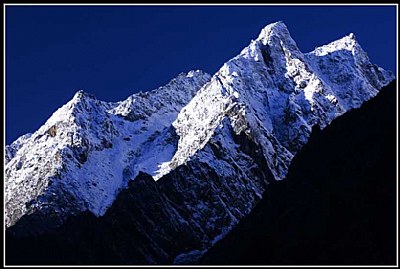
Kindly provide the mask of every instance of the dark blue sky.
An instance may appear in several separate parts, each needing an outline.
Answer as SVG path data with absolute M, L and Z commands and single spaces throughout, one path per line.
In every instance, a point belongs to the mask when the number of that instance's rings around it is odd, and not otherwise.
M 98 99 L 109 101 L 122 100 L 134 92 L 150 90 L 165 84 L 179 73 L 195 69 L 201 69 L 211 74 L 217 71 L 222 64 L 239 53 L 251 40 L 256 38 L 263 27 L 270 23 L 282 20 L 287 25 L 292 36 L 302 52 L 309 52 L 317 46 L 328 43 L 352 32 L 369 56 L 372 62 L 395 72 L 396 64 L 396 11 L 395 6 L 380 7 L 376 6 L 315 7 L 307 6 L 254 6 L 250 7 L 238 6 L 167 6 L 160 7 L 130 6 L 6 6 L 6 143 L 9 144 L 24 133 L 36 131 L 51 115 L 55 110 L 71 99 L 77 90 L 82 89 L 94 94 Z

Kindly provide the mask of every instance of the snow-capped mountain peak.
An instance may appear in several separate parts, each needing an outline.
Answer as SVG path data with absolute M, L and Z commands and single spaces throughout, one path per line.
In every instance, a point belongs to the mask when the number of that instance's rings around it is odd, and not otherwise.
M 105 102 L 97 100 L 95 96 L 82 90 L 77 91 L 72 99 L 56 111 L 36 133 L 23 136 L 6 148 L 6 175 L 5 179 L 6 221 L 7 226 L 13 225 L 23 215 L 32 213 L 39 209 L 47 209 L 61 216 L 88 209 L 96 215 L 102 215 L 111 204 L 121 189 L 141 171 L 154 174 L 159 164 L 173 152 L 175 145 L 175 133 L 170 127 L 181 107 L 187 103 L 201 86 L 209 80 L 210 76 L 199 70 L 182 73 L 165 86 L 149 92 L 141 92 L 128 97 L 124 102 Z
M 265 44 L 270 40 L 272 36 L 275 36 L 281 39 L 287 39 L 287 38 L 291 39 L 290 36 L 287 26 L 281 21 L 277 21 L 279 22 L 272 23 L 264 27 L 261 31 L 257 39 Z
M 381 87 L 385 85 L 392 79 L 393 75 L 371 64 L 366 54 L 357 43 L 353 34 L 321 47 L 306 55 L 300 51 L 283 22 L 277 22 L 264 27 L 257 39 L 253 41 L 235 57 L 227 62 L 182 110 L 173 124 L 180 138 L 177 151 L 171 161 L 163 164 L 156 179 L 188 161 L 194 154 L 205 146 L 225 117 L 229 117 L 233 128 L 239 132 L 244 131 L 260 144 L 276 179 L 283 179 L 293 155 L 305 144 L 313 125 L 319 124 L 322 128 L 349 109 L 358 107 L 362 101 L 373 97 Z M 331 81 L 323 74 L 327 72 L 336 72 L 329 77 L 339 77 Z M 347 82 L 348 76 L 352 76 L 352 86 L 341 84 Z M 323 70 L 315 64 L 320 62 L 326 63 Z M 353 98 L 356 90 L 360 92 Z M 319 59 L 309 57 L 312 55 Z M 332 55 L 337 58 L 332 60 Z
M 273 179 L 280 180 L 284 178 L 293 157 L 307 141 L 314 124 L 323 127 L 348 110 L 359 107 L 362 103 L 376 95 L 380 89 L 393 79 L 393 74 L 371 63 L 352 34 L 306 54 L 300 51 L 283 21 L 266 26 L 260 35 L 236 56 L 224 64 L 212 77 L 199 70 L 181 74 L 164 86 L 152 91 L 136 93 L 119 102 L 104 102 L 83 91 L 78 91 L 70 101 L 55 112 L 41 128 L 31 135 L 23 136 L 6 148 L 5 186 L 6 222 L 7 228 L 16 223 L 22 216 L 41 211 L 49 213 L 62 219 L 70 215 L 87 210 L 99 217 L 105 213 L 122 189 L 142 171 L 158 180 L 190 162 L 193 173 L 201 173 L 205 166 L 213 171 L 213 175 L 229 182 L 239 177 L 247 183 L 231 185 L 244 202 L 233 209 L 226 200 L 231 194 L 218 198 L 229 211 L 229 227 L 250 210 L 265 188 L 265 173 L 271 172 Z M 204 221 L 194 210 L 205 207 L 194 198 L 187 201 L 188 211 L 193 213 L 193 221 Z M 215 217 L 207 222 L 206 228 L 213 230 Z M 261 174 L 254 173 L 256 167 L 264 167 Z M 258 159 L 265 159 L 267 164 L 259 163 Z M 244 141 L 251 141 L 251 145 L 243 145 Z M 199 178 L 192 176 L 193 183 Z
M 360 48 L 355 36 L 354 33 L 350 33 L 350 34 L 343 37 L 326 45 L 324 45 L 320 47 L 314 48 L 316 49 L 312 52 L 317 56 L 323 56 L 336 51 L 343 50 L 351 51 L 353 55 L 357 52 L 356 48 Z

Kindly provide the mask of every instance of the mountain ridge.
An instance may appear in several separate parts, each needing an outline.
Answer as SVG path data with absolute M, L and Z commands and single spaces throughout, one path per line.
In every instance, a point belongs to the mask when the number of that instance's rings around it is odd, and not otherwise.
M 16 234 L 39 234 L 58 227 L 70 217 L 89 211 L 97 217 L 105 216 L 120 192 L 126 189 L 143 172 L 151 176 L 162 190 L 160 206 L 172 220 L 171 227 L 185 226 L 189 233 L 188 238 L 197 238 L 196 249 L 163 249 L 164 240 L 146 236 L 147 247 L 166 255 L 143 258 L 155 263 L 173 260 L 177 263 L 200 257 L 204 251 L 221 238 L 248 213 L 261 198 L 269 182 L 284 179 L 293 156 L 307 143 L 313 125 L 327 126 L 337 117 L 369 100 L 393 79 L 393 74 L 370 63 L 367 55 L 351 35 L 317 48 L 314 52 L 304 54 L 298 49 L 287 28 L 281 21 L 264 27 L 257 39 L 226 63 L 212 76 L 198 70 L 181 74 L 166 85 L 150 92 L 137 93 L 120 102 L 103 102 L 82 91 L 77 92 L 72 100 L 61 108 L 35 133 L 18 139 L 5 149 L 7 158 L 5 183 L 6 209 L 6 225 Z M 148 205 L 143 204 L 139 194 L 136 201 L 143 211 Z M 147 226 L 141 220 L 134 225 L 140 230 Z M 154 211 L 144 219 L 160 218 Z M 37 228 L 25 229 L 31 224 L 30 219 L 36 223 Z M 157 223 L 150 221 L 152 227 L 158 231 Z

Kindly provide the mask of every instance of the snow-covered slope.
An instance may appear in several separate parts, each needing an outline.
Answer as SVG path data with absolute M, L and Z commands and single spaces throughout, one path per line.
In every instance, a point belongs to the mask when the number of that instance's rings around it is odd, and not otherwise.
M 300 52 L 282 21 L 266 26 L 257 38 L 237 56 L 227 62 L 182 110 L 173 124 L 180 138 L 177 151 L 171 161 L 163 164 L 163 168 L 157 178 L 184 163 L 208 142 L 217 127 L 226 116 L 232 121 L 232 126 L 237 134 L 244 131 L 260 145 L 274 175 L 277 180 L 284 178 L 293 155 L 306 143 L 313 125 L 318 124 L 323 128 L 335 118 L 350 109 L 358 107 L 365 101 L 376 95 L 381 87 L 386 85 L 394 78 L 391 73 L 371 64 L 367 56 L 355 39 L 354 33 L 307 54 Z
M 269 173 L 274 180 L 284 179 L 294 154 L 307 142 L 313 125 L 325 126 L 338 116 L 376 95 L 380 89 L 394 78 L 392 74 L 372 64 L 352 34 L 306 54 L 300 52 L 284 24 L 279 22 L 266 26 L 257 38 L 238 55 L 223 65 L 213 77 L 198 71 L 182 74 L 165 86 L 153 91 L 133 95 L 123 102 L 113 103 L 101 102 L 85 92 L 78 92 L 71 101 L 61 108 L 34 134 L 22 137 L 6 148 L 5 188 L 6 208 L 6 226 L 12 226 L 24 215 L 39 211 L 51 212 L 61 218 L 87 209 L 99 217 L 109 208 L 122 188 L 141 171 L 151 174 L 161 188 L 170 184 L 173 190 L 180 190 L 183 198 L 177 199 L 177 195 L 168 197 L 178 207 L 184 207 L 187 220 L 201 239 L 204 249 L 223 235 L 241 218 L 249 212 L 265 190 Z M 212 182 L 216 177 L 222 183 L 215 187 Z M 183 261 L 187 254 L 182 254 L 175 262 Z M 187 184 L 177 179 L 187 178 Z M 209 191 L 208 196 L 202 194 Z
M 137 93 L 118 103 L 107 103 L 98 100 L 93 96 L 82 91 L 77 92 L 72 100 L 55 112 L 43 126 L 33 134 L 23 136 L 6 148 L 5 189 L 6 226 L 13 225 L 22 215 L 33 212 L 37 209 L 48 209 L 62 215 L 87 210 L 101 216 L 114 200 L 120 189 L 126 187 L 128 180 L 134 178 L 140 170 L 154 175 L 159 164 L 171 158 L 175 150 L 177 138 L 171 125 L 180 110 L 194 95 L 201 86 L 209 80 L 210 76 L 200 71 L 191 71 L 186 74 L 181 74 L 166 85 L 153 91 Z

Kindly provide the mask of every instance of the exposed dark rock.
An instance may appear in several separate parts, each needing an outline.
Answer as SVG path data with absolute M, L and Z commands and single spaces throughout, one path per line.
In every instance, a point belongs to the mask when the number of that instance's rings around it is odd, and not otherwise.
M 107 149 L 108 148 L 112 148 L 113 146 L 113 145 L 110 141 L 103 139 L 101 143 L 102 146 Z
M 57 127 L 58 126 L 54 125 L 46 132 L 52 137 L 55 137 L 57 133 Z

